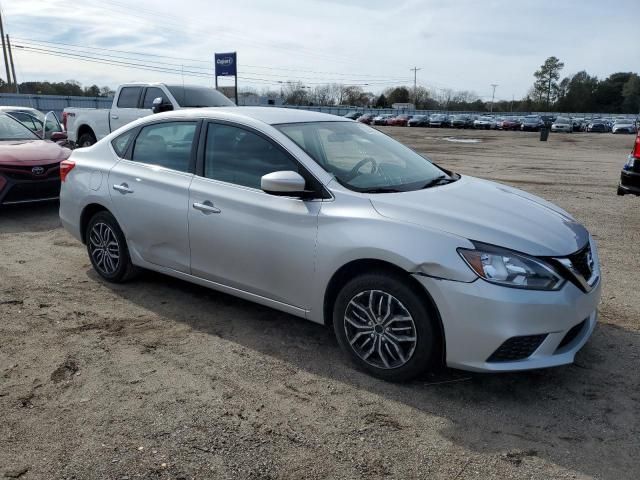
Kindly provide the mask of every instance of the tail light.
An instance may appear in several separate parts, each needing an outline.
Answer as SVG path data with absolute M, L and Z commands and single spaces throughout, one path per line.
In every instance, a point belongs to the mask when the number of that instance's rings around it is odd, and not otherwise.
M 60 176 L 61 182 L 65 182 L 67 176 L 70 172 L 75 166 L 76 165 L 74 161 L 70 160 L 65 160 L 60 163 Z
M 634 147 L 633 146 L 632 156 L 640 159 L 640 132 L 639 132 L 635 140 Z

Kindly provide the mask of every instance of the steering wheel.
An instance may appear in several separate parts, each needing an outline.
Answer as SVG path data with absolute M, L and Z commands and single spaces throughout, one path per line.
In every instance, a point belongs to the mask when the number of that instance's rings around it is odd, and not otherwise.
M 366 157 L 357 163 L 346 176 L 345 180 L 349 181 L 362 174 L 358 170 L 368 163 L 372 163 L 372 168 L 371 173 L 374 173 L 378 171 L 378 164 L 374 158 L 370 157 Z

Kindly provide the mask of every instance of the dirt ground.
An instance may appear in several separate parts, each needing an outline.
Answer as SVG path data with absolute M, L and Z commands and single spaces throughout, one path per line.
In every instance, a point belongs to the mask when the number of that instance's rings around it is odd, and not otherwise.
M 533 192 L 563 207 L 588 226 L 600 245 L 604 287 L 599 326 L 572 366 L 528 373 L 484 375 L 449 370 L 408 384 L 386 384 L 354 369 L 342 356 L 331 333 L 323 327 L 219 293 L 149 272 L 130 284 L 114 286 L 101 281 L 92 270 L 84 248 L 60 228 L 56 204 L 11 208 L 0 213 L 0 476 L 25 479 L 205 479 L 209 478 L 294 479 L 482 479 L 493 478 L 562 479 L 568 478 L 636 479 L 640 477 L 640 227 L 640 198 L 615 196 L 620 168 L 631 147 L 632 137 L 607 134 L 552 134 L 548 143 L 539 142 L 537 134 L 396 128 L 386 128 L 395 137 L 432 157 L 437 163 L 461 173 L 497 180 Z M 455 143 L 445 138 L 480 139 L 479 143 Z

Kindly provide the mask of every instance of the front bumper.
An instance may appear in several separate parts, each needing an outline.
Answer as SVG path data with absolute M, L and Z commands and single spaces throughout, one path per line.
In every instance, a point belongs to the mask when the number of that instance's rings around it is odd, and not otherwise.
M 572 363 L 576 354 L 587 341 L 595 327 L 601 291 L 601 279 L 589 293 L 585 293 L 568 281 L 560 290 L 550 292 L 522 290 L 495 285 L 480 279 L 470 283 L 457 282 L 416 275 L 415 277 L 431 295 L 440 313 L 445 335 L 446 362 L 449 367 L 481 372 L 516 371 L 551 367 Z M 531 351 L 524 354 L 525 358 L 515 359 L 501 353 L 515 339 L 520 339 Z M 516 353 L 521 352 L 522 343 L 516 345 Z
M 15 166 L 9 166 L 0 168 L 0 205 L 10 205 L 55 200 L 59 198 L 60 188 L 61 184 L 59 174 L 59 163 L 44 166 L 42 174 L 38 175 L 32 174 L 31 167 Z

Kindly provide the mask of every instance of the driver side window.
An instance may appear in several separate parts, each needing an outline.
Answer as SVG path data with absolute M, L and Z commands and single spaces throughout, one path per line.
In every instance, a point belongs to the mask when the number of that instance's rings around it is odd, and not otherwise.
M 301 173 L 297 161 L 271 142 L 257 134 L 245 129 L 231 125 L 210 123 L 207 129 L 204 168 L 204 177 L 253 188 L 260 189 L 262 176 L 273 172 L 286 170 Z

